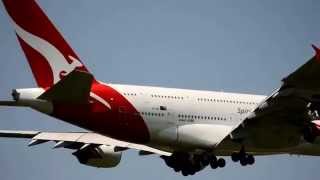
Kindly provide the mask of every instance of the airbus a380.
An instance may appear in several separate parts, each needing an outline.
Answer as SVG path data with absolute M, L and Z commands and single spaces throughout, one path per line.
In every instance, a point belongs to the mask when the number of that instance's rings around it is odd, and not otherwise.
M 38 87 L 22 89 L 13 89 L 12 94 L 13 99 L 0 102 L 0 106 L 8 106 L 27 107 L 87 130 L 86 132 L 52 132 L 1 130 L 0 137 L 27 138 L 31 139 L 29 146 L 35 145 L 50 141 L 56 142 L 54 148 L 66 148 L 74 150 L 73 155 L 83 164 L 96 167 L 110 168 L 118 165 L 123 152 L 129 149 L 138 150 L 140 155 L 158 154 L 170 168 L 185 175 L 192 175 L 208 166 L 213 169 L 225 167 L 226 161 L 221 157 L 231 156 L 232 161 L 238 162 L 243 166 L 254 164 L 256 155 L 292 154 L 320 156 L 320 142 L 317 138 L 320 134 L 320 124 L 318 120 L 318 110 L 320 106 L 320 50 L 314 46 L 316 53 L 308 62 L 283 79 L 281 87 L 277 89 L 269 96 L 179 89 L 143 86 L 126 85 L 103 83 L 94 77 L 64 39 L 52 23 L 34 0 L 3 0 L 3 4 L 12 20 L 13 26 L 22 49 L 30 66 Z

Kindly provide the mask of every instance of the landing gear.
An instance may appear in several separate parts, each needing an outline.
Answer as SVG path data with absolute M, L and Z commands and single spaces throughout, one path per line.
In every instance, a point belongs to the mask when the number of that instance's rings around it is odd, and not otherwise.
M 243 166 L 252 165 L 255 163 L 255 159 L 253 155 L 249 154 L 246 153 L 244 149 L 244 147 L 242 147 L 240 151 L 241 152 L 236 152 L 232 153 L 231 158 L 233 162 L 241 162 L 239 163 Z
M 212 169 L 217 169 L 218 167 L 218 162 L 217 157 L 213 156 L 210 162 L 210 165 Z
M 181 172 L 183 176 L 194 175 L 195 173 L 200 171 L 209 165 L 210 165 L 212 169 L 222 168 L 226 166 L 226 161 L 222 158 L 218 158 L 210 153 L 196 154 L 183 153 L 179 152 L 181 153 L 173 153 L 172 156 L 168 157 L 164 156 L 161 156 L 169 167 L 173 168 L 175 172 Z
M 225 159 L 221 158 L 219 158 L 217 162 L 218 163 L 218 167 L 221 168 L 225 167 L 226 163 Z
M 211 168 L 214 169 L 221 168 L 225 167 L 226 163 L 225 159 L 221 158 L 217 159 L 216 155 L 215 157 L 214 155 L 211 159 L 210 164 Z
M 316 141 L 317 136 L 319 136 L 319 130 L 315 127 L 316 126 L 312 124 L 310 125 L 305 127 L 303 131 L 303 134 L 304 140 L 310 143 L 314 143 L 315 139 Z

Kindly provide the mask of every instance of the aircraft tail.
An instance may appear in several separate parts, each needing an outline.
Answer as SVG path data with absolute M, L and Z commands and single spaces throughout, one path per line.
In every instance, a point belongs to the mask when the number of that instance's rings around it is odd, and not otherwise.
M 15 30 L 18 40 L 27 59 L 37 83 L 39 87 L 44 88 L 50 87 L 57 83 L 62 78 L 71 72 L 76 69 L 81 71 L 88 72 L 87 68 L 82 63 L 79 58 L 75 53 L 39 6 L 34 0 L 3 0 L 3 3 L 9 15 L 12 19 Z

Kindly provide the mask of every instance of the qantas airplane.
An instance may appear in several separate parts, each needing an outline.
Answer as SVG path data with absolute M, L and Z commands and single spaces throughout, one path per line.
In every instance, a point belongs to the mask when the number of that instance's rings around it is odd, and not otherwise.
M 103 83 L 94 77 L 64 39 L 59 32 L 34 0 L 3 0 L 3 4 L 12 20 L 13 25 L 17 38 L 29 64 L 38 87 L 22 89 L 13 89 L 12 94 L 12 100 L 0 101 L 1 106 L 27 107 L 87 130 L 86 132 L 51 132 L 0 130 L 0 137 L 17 138 L 30 138 L 29 147 L 50 141 L 56 142 L 53 148 L 67 148 L 73 150 L 73 154 L 80 163 L 95 167 L 111 168 L 119 164 L 122 153 L 129 149 L 136 149 L 141 156 L 153 154 L 159 155 L 169 167 L 185 176 L 192 175 L 208 166 L 213 169 L 225 167 L 226 162 L 223 157 L 230 156 L 233 162 L 239 163 L 243 166 L 253 165 L 255 161 L 254 156 L 281 154 L 292 154 L 316 156 L 320 155 L 320 123 L 318 112 L 320 108 L 320 49 L 314 46 L 316 53 L 308 62 L 282 80 L 282 85 L 268 96 L 167 88 Z

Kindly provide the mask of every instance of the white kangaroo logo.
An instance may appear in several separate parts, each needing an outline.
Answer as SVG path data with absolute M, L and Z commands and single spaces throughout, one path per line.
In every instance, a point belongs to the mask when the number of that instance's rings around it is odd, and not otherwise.
M 26 31 L 14 22 L 15 29 L 18 36 L 30 46 L 44 56 L 47 61 L 52 69 L 53 75 L 54 84 L 58 82 L 63 76 L 65 76 L 71 72 L 76 68 L 79 67 L 83 67 L 83 64 L 78 60 L 72 56 L 69 55 L 68 58 L 73 61 L 72 62 L 71 64 L 66 60 L 64 56 L 58 49 L 48 42 L 43 39 L 32 34 Z M 90 92 L 90 96 L 98 101 L 104 105 L 109 109 L 111 109 L 111 105 L 106 101 L 104 99 L 97 95 L 92 92 Z
M 51 68 L 53 73 L 53 78 L 54 84 L 58 82 L 61 78 L 61 77 L 65 76 L 78 67 L 82 67 L 84 65 L 81 62 L 72 56 L 68 56 L 72 61 L 71 65 L 68 62 L 65 58 L 65 56 L 55 47 L 51 44 L 45 40 L 30 33 L 26 31 L 14 22 L 15 27 L 17 35 L 21 38 L 30 46 L 44 56 Z

